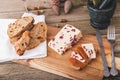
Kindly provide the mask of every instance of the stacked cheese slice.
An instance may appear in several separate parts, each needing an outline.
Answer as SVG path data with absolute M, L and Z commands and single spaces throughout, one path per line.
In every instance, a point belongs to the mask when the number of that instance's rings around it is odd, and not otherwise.
M 92 43 L 88 43 L 86 44 L 78 45 L 75 49 L 71 54 L 70 62 L 71 62 L 73 66 L 81 68 L 84 68 L 88 63 L 91 59 L 95 59 L 96 57 L 96 52 Z
M 81 31 L 73 26 L 68 24 L 66 24 L 57 34 L 48 44 L 48 46 L 57 52 L 57 53 L 62 54 L 68 49 L 72 47 L 73 45 L 77 43 L 82 36 Z

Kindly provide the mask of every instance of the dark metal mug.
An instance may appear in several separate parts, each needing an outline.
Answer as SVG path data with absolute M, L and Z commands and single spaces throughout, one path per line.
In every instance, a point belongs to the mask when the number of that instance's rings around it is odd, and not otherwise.
M 116 6 L 116 0 L 112 0 L 106 8 L 99 10 L 101 9 L 97 9 L 92 6 L 92 4 L 90 4 L 89 0 L 88 0 L 88 4 L 87 5 L 90 18 L 90 22 L 92 27 L 99 29 L 105 29 L 109 26 L 110 22 L 115 10 Z

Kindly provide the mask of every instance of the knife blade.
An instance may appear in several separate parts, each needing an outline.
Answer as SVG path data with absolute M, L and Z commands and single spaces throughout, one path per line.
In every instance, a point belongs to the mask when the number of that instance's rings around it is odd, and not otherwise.
M 109 69 L 108 68 L 106 59 L 104 50 L 104 46 L 103 46 L 101 34 L 99 29 L 96 29 L 96 35 L 100 49 L 101 56 L 102 58 L 102 62 L 104 70 L 103 72 L 105 77 L 109 77 L 110 75 Z

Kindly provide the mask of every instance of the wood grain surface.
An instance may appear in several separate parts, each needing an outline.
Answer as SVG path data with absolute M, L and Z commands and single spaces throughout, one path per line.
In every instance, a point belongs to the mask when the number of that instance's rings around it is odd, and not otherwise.
M 102 65 L 101 58 L 100 54 L 97 55 L 97 59 L 91 61 L 87 67 L 80 71 L 78 71 L 74 70 L 70 63 L 69 64 L 68 58 L 70 54 L 71 50 L 70 50 L 67 52 L 65 52 L 69 54 L 63 54 L 65 55 L 61 56 L 57 54 L 52 50 L 48 47 L 48 57 L 41 59 L 22 60 L 14 60 L 14 62 L 28 66 L 39 69 L 45 71 L 53 73 L 59 75 L 72 79 L 87 80 L 102 80 L 102 72 L 103 68 Z M 34 7 L 34 4 L 39 4 L 39 6 L 44 6 L 47 8 L 45 9 L 41 9 L 45 12 L 43 13 L 42 14 L 46 16 L 46 23 L 50 25 L 55 25 L 60 28 L 67 23 L 71 24 L 75 26 L 84 32 L 84 34 L 91 34 L 91 35 L 84 35 L 87 36 L 91 36 L 92 34 L 92 37 L 95 38 L 95 30 L 90 26 L 89 17 L 86 5 L 82 6 L 79 4 L 80 3 L 76 4 L 81 6 L 75 7 L 77 8 L 73 7 L 72 11 L 68 14 L 64 14 L 64 12 L 62 9 L 61 14 L 62 15 L 57 16 L 55 15 L 48 4 L 49 1 L 50 3 L 50 0 L 26 0 L 29 1 L 35 1 L 33 2 L 27 3 L 27 7 L 31 6 L 31 3 Z M 20 0 L 1 0 L 0 3 L 1 3 L 0 8 L 0 18 L 20 18 L 25 11 L 26 13 L 24 1 Z M 118 43 L 120 44 L 120 7 L 120 0 L 117 0 L 117 7 L 114 15 L 110 23 L 116 26 L 116 43 Z M 48 33 L 53 29 L 54 31 L 54 33 L 50 32 L 51 34 L 48 38 L 48 42 L 55 34 L 60 29 L 53 28 L 48 28 Z M 108 66 L 111 66 L 111 55 L 108 53 L 111 51 L 107 50 L 106 53 L 107 53 L 106 56 L 108 64 Z M 120 70 L 120 55 L 118 54 L 119 57 L 115 57 L 116 64 L 118 69 Z M 106 37 L 106 31 L 108 30 L 102 30 L 101 33 L 103 37 Z M 41 10 L 31 10 L 30 13 L 33 13 Z M 66 19 L 67 22 L 62 23 L 61 21 L 62 19 Z M 40 5 L 37 1 L 41 2 Z M 72 0 L 75 1 L 80 1 L 78 0 Z M 105 41 L 107 40 L 105 39 L 104 39 Z M 98 45 L 97 43 L 96 46 Z M 120 53 L 120 50 L 119 51 Z
M 52 73 L 66 77 L 71 79 L 86 80 L 102 80 L 103 73 L 102 72 L 103 69 L 102 64 L 101 57 L 99 52 L 99 48 L 96 37 L 95 35 L 84 34 L 83 32 L 83 37 L 74 47 L 70 49 L 62 55 L 57 54 L 56 52 L 51 49 L 52 48 L 47 47 L 48 51 L 48 56 L 45 58 L 38 59 L 24 60 L 15 60 L 12 62 L 17 62 L 17 63 L 29 66 L 35 68 L 39 69 Z M 96 49 L 97 48 L 98 50 L 97 57 L 96 59 L 91 61 L 83 70 L 75 70 L 74 68 L 69 61 L 69 58 L 72 51 L 76 46 L 81 44 L 83 43 L 93 43 Z M 105 53 L 109 67 L 111 66 L 111 56 L 110 45 L 106 38 L 103 38 L 103 43 L 105 51 Z M 51 27 L 49 25 L 48 30 L 48 41 L 54 37 L 60 29 L 61 28 Z M 120 60 L 119 58 L 115 58 L 116 60 L 116 64 L 118 69 L 120 70 Z

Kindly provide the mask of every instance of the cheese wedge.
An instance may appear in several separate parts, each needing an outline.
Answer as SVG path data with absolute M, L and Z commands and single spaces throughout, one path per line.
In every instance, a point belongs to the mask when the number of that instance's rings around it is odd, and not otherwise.
M 57 34 L 51 41 L 50 39 L 50 43 L 49 41 L 48 46 L 58 53 L 58 54 L 62 54 L 67 50 L 77 43 L 82 36 L 81 31 L 73 26 L 68 24 L 66 24 Z
M 96 57 L 96 53 L 94 47 L 92 43 L 88 43 L 90 44 L 83 44 L 81 45 L 83 49 L 86 53 L 90 60 L 91 59 L 95 59 Z

